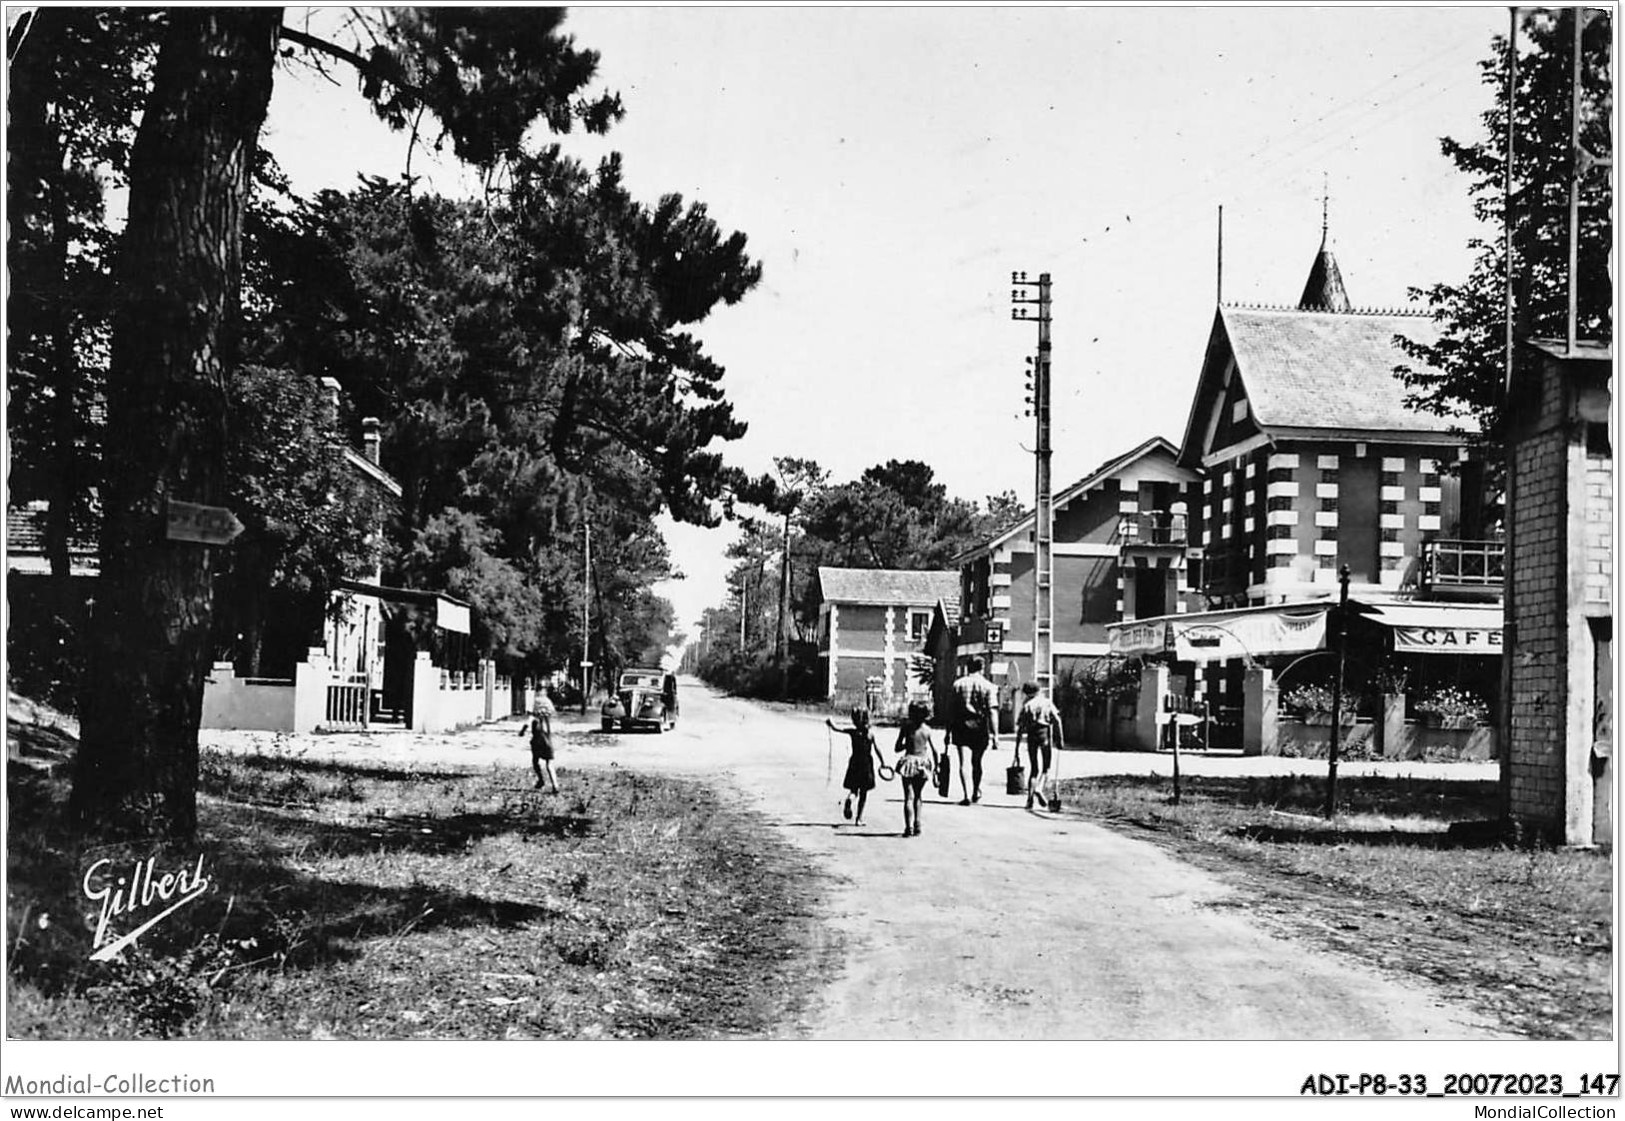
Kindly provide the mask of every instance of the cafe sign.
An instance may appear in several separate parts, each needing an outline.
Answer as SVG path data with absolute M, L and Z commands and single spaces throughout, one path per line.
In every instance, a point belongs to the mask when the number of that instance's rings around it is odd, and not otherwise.
M 1393 626 L 1394 648 L 1396 653 L 1477 654 L 1499 655 L 1502 651 L 1503 634 L 1500 628 L 1460 626 Z

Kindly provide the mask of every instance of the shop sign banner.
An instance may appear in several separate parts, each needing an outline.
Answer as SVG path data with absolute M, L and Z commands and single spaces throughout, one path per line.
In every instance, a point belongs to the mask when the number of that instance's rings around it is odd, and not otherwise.
M 1326 634 L 1326 612 L 1318 611 L 1311 614 L 1297 616 L 1280 613 L 1266 613 L 1233 617 L 1210 623 L 1195 621 L 1178 625 L 1175 656 L 1182 661 L 1202 662 L 1305 652 L 1321 648 Z
M 1110 652 L 1122 656 L 1160 652 L 1164 649 L 1165 627 L 1163 623 L 1129 623 L 1108 628 Z

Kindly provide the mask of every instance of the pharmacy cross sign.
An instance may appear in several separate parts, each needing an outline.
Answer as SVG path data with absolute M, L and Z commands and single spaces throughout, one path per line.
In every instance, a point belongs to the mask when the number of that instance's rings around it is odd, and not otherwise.
M 223 507 L 195 504 L 171 499 L 166 502 L 167 524 L 166 536 L 168 540 L 214 545 L 228 544 L 246 528 L 231 511 Z

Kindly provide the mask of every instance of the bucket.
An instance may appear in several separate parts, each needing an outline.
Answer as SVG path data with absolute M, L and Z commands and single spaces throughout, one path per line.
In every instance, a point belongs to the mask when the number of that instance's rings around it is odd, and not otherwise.
M 1006 795 L 1021 795 L 1026 791 L 1025 769 L 1017 762 L 1007 768 Z

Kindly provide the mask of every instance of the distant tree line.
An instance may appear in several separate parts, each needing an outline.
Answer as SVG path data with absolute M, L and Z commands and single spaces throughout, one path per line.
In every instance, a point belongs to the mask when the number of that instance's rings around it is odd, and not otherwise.
M 1013 492 L 990 496 L 981 502 L 950 496 L 930 465 L 916 460 L 890 460 L 867 469 L 855 480 L 834 484 L 814 461 L 783 457 L 775 460 L 773 501 L 762 518 L 741 517 L 739 533 L 726 554 L 736 562 L 728 574 L 729 600 L 705 611 L 692 668 L 712 684 L 752 696 L 821 697 L 824 687 L 816 672 L 816 639 L 820 604 L 816 576 L 819 567 L 925 570 L 953 569 L 957 557 L 1022 517 L 1026 512 Z

